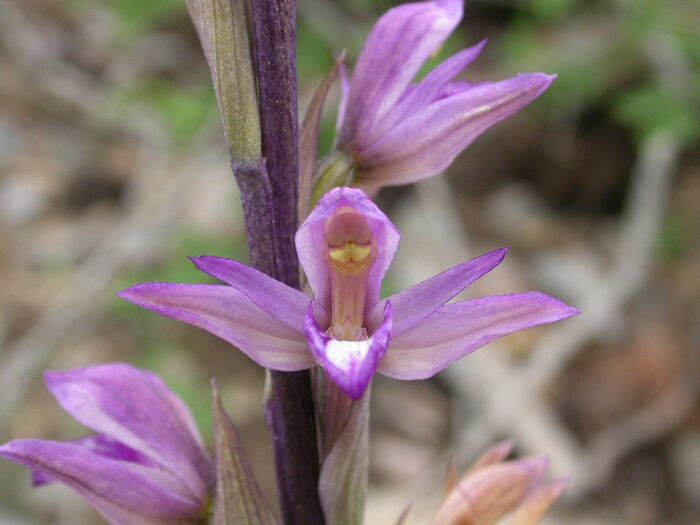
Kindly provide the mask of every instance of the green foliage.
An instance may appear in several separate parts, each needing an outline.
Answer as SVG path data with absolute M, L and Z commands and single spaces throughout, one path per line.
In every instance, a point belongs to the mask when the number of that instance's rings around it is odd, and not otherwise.
M 622 94 L 618 97 L 613 108 L 613 114 L 617 120 L 631 128 L 639 138 L 658 132 L 670 132 L 682 140 L 691 141 L 698 137 L 700 130 L 700 121 L 697 114 L 683 99 L 664 86 L 657 84 L 649 84 Z
M 196 362 L 200 357 L 197 352 L 190 348 L 185 348 L 175 340 L 167 338 L 161 331 L 158 336 L 146 341 L 139 351 L 134 353 L 135 366 L 153 371 L 159 375 L 170 389 L 174 391 L 185 403 L 190 408 L 196 424 L 205 440 L 210 441 L 212 424 L 211 401 L 208 385 L 208 379 Z M 159 319 L 158 321 L 167 322 Z
M 127 38 L 144 33 L 163 22 L 183 15 L 186 10 L 185 1 L 176 0 L 106 0 L 102 3 L 107 5 L 119 24 L 120 35 Z M 68 4 L 79 14 L 82 10 L 95 4 L 95 0 L 67 0 Z
M 185 11 L 185 1 L 161 0 L 110 0 L 114 7 L 113 11 L 120 21 L 126 32 L 133 34 L 142 32 L 165 20 L 178 15 Z
M 655 247 L 656 254 L 664 261 L 671 264 L 679 260 L 688 250 L 693 248 L 700 234 L 699 228 L 694 222 L 692 218 L 675 215 L 671 215 L 663 225 Z
M 209 114 L 214 111 L 215 103 L 213 91 L 209 85 L 194 86 L 183 88 L 164 81 L 152 79 L 115 93 L 111 101 L 111 108 L 115 115 L 119 115 L 125 110 L 144 105 L 148 106 L 156 115 L 162 119 L 175 146 L 180 146 L 188 143 L 198 132 Z
M 559 20 L 568 15 L 576 2 L 576 0 L 530 0 L 528 7 L 531 13 L 537 18 L 550 22 Z
M 197 231 L 189 231 L 180 233 L 166 250 L 168 255 L 162 258 L 162 263 L 129 274 L 123 273 L 115 284 L 113 300 L 110 305 L 111 313 L 117 317 L 142 329 L 146 327 L 154 318 L 117 297 L 116 292 L 138 283 L 153 281 L 191 283 L 211 283 L 212 279 L 195 268 L 187 257 L 211 254 L 232 258 L 245 263 L 248 259 L 247 250 L 244 238 L 234 239 L 211 235 Z
M 333 66 L 334 60 L 334 48 L 328 41 L 311 26 L 305 23 L 303 19 L 299 21 L 297 32 L 298 74 L 301 79 L 309 76 L 323 78 Z
M 333 143 L 335 139 L 337 115 L 336 108 L 326 107 L 325 110 L 326 115 L 324 117 L 321 121 L 318 140 L 318 159 L 322 158 L 330 152 Z

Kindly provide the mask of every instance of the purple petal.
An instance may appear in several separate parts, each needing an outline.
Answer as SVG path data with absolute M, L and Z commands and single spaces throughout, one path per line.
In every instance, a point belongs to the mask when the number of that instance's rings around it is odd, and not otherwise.
M 463 93 L 464 92 L 469 89 L 471 89 L 479 84 L 466 81 L 467 80 L 459 80 L 457 81 L 450 82 L 443 87 L 437 96 L 433 101 L 435 101 Z
M 391 333 L 392 318 L 391 303 L 387 302 L 385 308 L 385 317 L 383 322 L 369 339 L 361 341 L 343 341 L 332 339 L 323 332 L 314 318 L 311 305 L 307 311 L 304 327 L 310 350 L 319 365 L 322 366 L 332 381 L 349 397 L 354 400 L 359 400 L 365 391 L 385 354 Z
M 102 457 L 139 464 L 146 466 L 153 467 L 158 465 L 146 456 L 135 450 L 107 436 L 98 434 L 99 435 L 88 436 L 70 441 L 69 443 L 82 446 L 94 453 Z M 32 486 L 38 487 L 54 481 L 38 471 L 32 471 Z
M 39 440 L 16 440 L 0 447 L 0 456 L 19 464 L 26 466 L 48 478 L 64 483 L 74 489 L 111 523 L 127 525 L 133 524 L 156 525 L 172 524 L 177 520 L 195 519 L 203 513 L 205 501 L 192 498 L 178 489 L 178 482 L 168 473 L 138 464 L 111 459 L 95 453 L 82 445 Z
M 311 300 L 307 295 L 253 268 L 230 259 L 208 256 L 190 258 L 198 269 L 218 279 L 235 288 L 268 314 L 301 335 L 306 310 Z M 315 311 L 317 317 L 321 316 L 324 320 L 328 316 L 317 304 Z
M 418 323 L 427 318 L 470 285 L 497 266 L 502 262 L 508 250 L 508 248 L 496 250 L 451 268 L 408 289 L 377 303 L 367 316 L 367 328 L 371 331 L 383 321 L 383 307 L 386 300 L 391 301 L 394 317 L 394 322 L 391 337 L 395 338 Z
M 380 137 L 403 120 L 423 109 L 436 99 L 441 98 L 448 92 L 449 81 L 460 73 L 474 60 L 478 57 L 486 43 L 485 40 L 474 46 L 460 51 L 437 66 L 417 85 L 402 97 L 381 120 L 373 131 L 375 136 Z M 361 149 L 358 153 L 362 155 Z
M 434 101 L 426 108 L 393 128 L 370 146 L 362 150 L 362 163 L 370 167 L 362 176 L 369 184 L 401 184 L 415 181 L 441 172 L 453 161 L 456 156 L 488 128 L 512 115 L 538 97 L 553 81 L 555 77 L 539 73 L 519 75 L 503 82 L 477 84 L 454 95 Z
M 132 303 L 185 323 L 204 329 L 237 347 L 261 366 L 277 370 L 290 371 L 305 369 L 315 365 L 308 352 L 303 334 L 289 328 L 250 300 L 247 296 L 230 286 L 218 285 L 194 285 L 159 283 L 144 283 L 120 292 L 119 296 Z
M 205 501 L 213 483 L 212 464 L 201 446 L 201 440 L 188 409 L 164 384 L 157 376 L 124 364 L 109 364 L 76 369 L 64 372 L 46 372 L 44 376 L 46 385 L 59 403 L 76 420 L 100 434 L 104 434 L 144 455 L 158 464 L 160 470 L 168 473 L 188 489 L 194 500 Z
M 562 320 L 577 314 L 577 310 L 539 291 L 521 294 L 485 297 L 481 299 L 446 305 L 426 320 L 391 341 L 386 355 L 380 364 L 378 371 L 384 375 L 398 379 L 411 380 L 428 378 L 470 353 L 501 337 L 526 328 Z
M 461 20 L 463 9 L 463 0 L 437 0 L 430 2 L 409 3 L 391 9 L 380 18 L 368 36 L 352 76 L 350 94 L 344 124 L 340 136 L 340 144 L 355 142 L 360 149 L 374 141 L 373 126 L 400 98 L 409 84 L 429 57 L 440 47 Z
M 369 225 L 376 248 L 376 258 L 368 276 L 365 310 L 369 311 L 379 299 L 381 282 L 391 262 L 398 247 L 399 233 L 383 212 L 361 190 L 350 188 L 335 188 L 324 195 L 307 219 L 301 226 L 296 235 L 296 246 L 300 261 L 314 294 L 315 299 L 326 311 L 330 311 L 330 277 L 326 258 L 328 247 L 326 236 L 326 225 L 336 212 L 343 207 L 350 207 L 362 215 Z

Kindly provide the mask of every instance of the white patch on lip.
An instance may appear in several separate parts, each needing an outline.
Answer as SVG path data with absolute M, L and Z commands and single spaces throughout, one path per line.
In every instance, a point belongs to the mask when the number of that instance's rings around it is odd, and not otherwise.
M 325 351 L 326 357 L 329 362 L 344 372 L 349 372 L 365 359 L 369 352 L 371 344 L 371 339 L 360 341 L 348 341 L 331 339 L 326 346 Z

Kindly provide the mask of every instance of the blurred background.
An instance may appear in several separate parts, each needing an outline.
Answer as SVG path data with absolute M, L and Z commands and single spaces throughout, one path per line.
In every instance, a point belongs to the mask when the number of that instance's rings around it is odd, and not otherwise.
M 487 132 L 452 164 L 447 175 L 418 185 L 383 191 L 379 200 L 402 232 L 402 243 L 385 292 L 397 291 L 460 261 L 501 246 L 513 246 L 505 263 L 470 289 L 468 296 L 542 289 L 581 309 L 584 315 L 560 324 L 511 336 L 476 353 L 430 381 L 406 383 L 377 378 L 373 394 L 371 484 L 368 513 L 369 525 L 393 524 L 408 503 L 415 502 L 409 523 L 425 523 L 439 501 L 449 460 L 461 468 L 492 443 L 512 438 L 518 455 L 548 454 L 556 476 L 569 476 L 570 488 L 546 521 L 552 524 L 700 524 L 700 217 L 700 4 L 695 0 L 467 0 L 464 21 L 435 61 L 488 36 L 488 48 L 465 76 L 471 80 L 499 80 L 527 70 L 559 74 L 554 86 L 528 109 Z M 264 373 L 248 359 L 212 336 L 118 301 L 115 292 L 137 281 L 208 282 L 188 262 L 186 255 L 214 254 L 247 261 L 240 205 L 228 162 L 208 72 L 182 0 L 0 0 L 0 442 L 19 437 L 74 438 L 87 432 L 60 410 L 41 383 L 41 370 L 123 360 L 155 371 L 192 406 L 202 432 L 210 442 L 209 377 L 218 377 L 226 406 L 239 426 L 263 487 L 274 498 L 271 446 L 260 408 Z M 352 64 L 372 23 L 393 2 L 372 0 L 299 0 L 299 91 L 301 112 L 340 49 L 347 48 Z M 70 491 L 56 485 L 32 491 L 26 470 L 0 462 L 0 524 L 88 525 L 103 521 Z M 327 151 L 333 140 L 337 92 L 328 102 L 320 149 Z

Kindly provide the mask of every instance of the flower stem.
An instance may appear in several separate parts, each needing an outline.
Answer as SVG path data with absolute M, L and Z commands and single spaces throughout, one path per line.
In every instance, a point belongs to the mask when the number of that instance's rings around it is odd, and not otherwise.
M 262 149 L 265 166 L 261 167 L 268 177 L 238 177 L 242 195 L 252 261 L 254 266 L 290 286 L 299 287 L 299 266 L 294 244 L 294 236 L 297 224 L 298 176 L 298 140 L 296 66 L 296 0 L 251 0 L 251 7 L 262 136 Z M 318 493 L 319 464 L 310 376 L 308 371 L 289 373 L 271 371 L 269 396 L 266 402 L 267 419 L 273 440 L 282 514 L 286 525 L 324 525 Z M 246 183 L 252 191 L 246 196 Z

